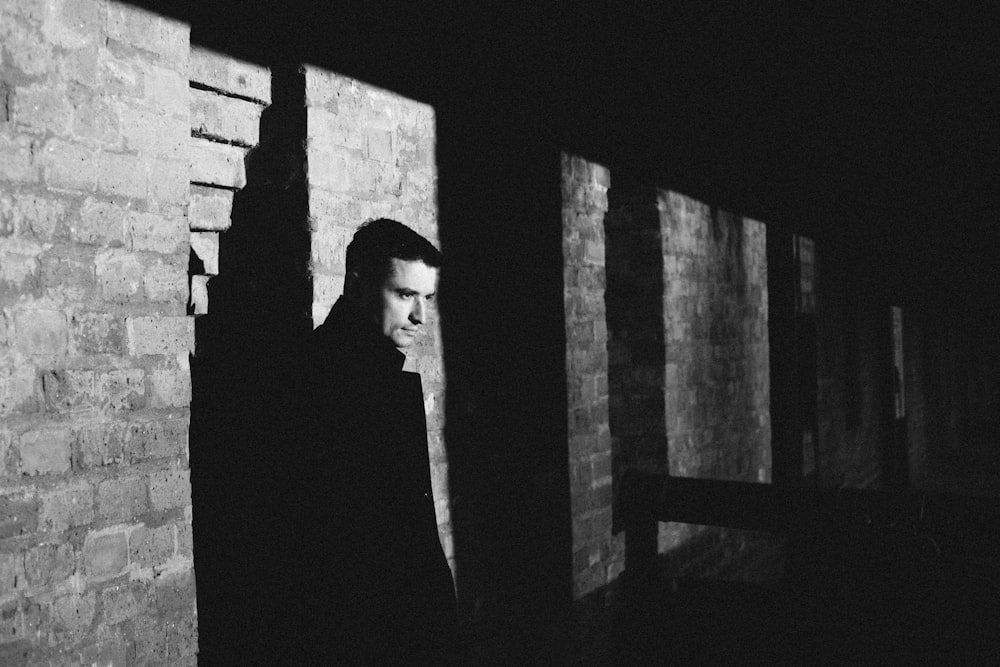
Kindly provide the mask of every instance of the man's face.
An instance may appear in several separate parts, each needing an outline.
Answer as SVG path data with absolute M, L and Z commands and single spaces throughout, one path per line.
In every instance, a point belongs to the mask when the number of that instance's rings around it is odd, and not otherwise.
M 380 332 L 398 348 L 405 348 L 412 345 L 428 315 L 428 311 L 432 306 L 437 287 L 438 270 L 419 260 L 409 261 L 392 258 L 389 273 L 375 296 L 374 310 Z

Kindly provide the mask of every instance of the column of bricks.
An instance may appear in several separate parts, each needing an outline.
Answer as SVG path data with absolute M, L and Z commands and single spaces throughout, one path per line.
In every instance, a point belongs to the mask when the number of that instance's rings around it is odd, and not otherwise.
M 123 4 L 93 0 L 0 4 L 0 340 L 0 664 L 196 664 L 197 635 L 187 443 L 190 394 L 189 354 L 193 345 L 193 320 L 187 316 L 189 95 L 187 77 L 189 34 L 187 26 Z
M 568 404 L 569 461 L 572 525 L 574 599 L 578 599 L 617 579 L 624 568 L 624 539 L 612 535 L 612 454 L 609 424 L 607 328 L 605 313 L 605 245 L 604 222 L 610 178 L 608 169 L 578 157 L 564 154 L 562 160 L 564 278 Z
M 208 313 L 208 280 L 219 273 L 219 234 L 230 228 L 234 193 L 246 185 L 245 159 L 247 151 L 259 142 L 261 113 L 270 102 L 272 76 L 266 67 L 236 59 L 200 46 L 191 48 L 189 73 L 190 85 L 190 140 L 189 149 L 191 157 L 189 221 L 191 250 L 197 259 L 190 277 L 191 291 L 191 311 L 195 316 Z

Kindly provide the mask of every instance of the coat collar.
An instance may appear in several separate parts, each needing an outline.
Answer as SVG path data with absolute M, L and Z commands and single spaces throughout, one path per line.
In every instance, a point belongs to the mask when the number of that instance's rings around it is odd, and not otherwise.
M 407 357 L 376 331 L 375 327 L 368 322 L 364 315 L 353 302 L 342 295 L 334 305 L 323 324 L 316 331 L 317 338 L 324 347 L 336 347 L 350 353 L 357 361 L 371 365 L 375 369 L 385 371 L 401 371 Z

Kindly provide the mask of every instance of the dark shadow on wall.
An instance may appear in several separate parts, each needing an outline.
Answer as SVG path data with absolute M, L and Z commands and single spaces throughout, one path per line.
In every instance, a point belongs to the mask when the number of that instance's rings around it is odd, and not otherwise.
M 473 655 L 480 664 L 559 664 L 563 659 L 562 632 L 569 606 L 572 583 L 567 439 L 564 301 L 559 149 L 515 102 L 482 104 L 468 98 L 436 105 L 440 240 L 447 263 L 441 285 L 442 328 L 447 385 L 445 440 L 448 452 L 460 614 L 466 624 Z
M 274 511 L 282 468 L 281 441 L 274 438 L 273 417 L 285 408 L 264 397 L 264 386 L 281 376 L 284 352 L 295 347 L 311 330 L 312 283 L 308 271 L 310 240 L 304 173 L 305 120 L 302 77 L 295 66 L 272 67 L 272 102 L 261 117 L 260 142 L 247 156 L 247 185 L 234 196 L 230 229 L 220 235 L 220 274 L 209 281 L 209 311 L 196 319 L 196 351 L 192 361 L 192 395 L 190 440 L 195 562 L 198 589 L 199 655 L 202 664 L 254 664 L 276 643 L 274 620 L 293 614 L 279 597 L 283 547 L 276 535 L 281 531 L 269 522 L 280 513 Z

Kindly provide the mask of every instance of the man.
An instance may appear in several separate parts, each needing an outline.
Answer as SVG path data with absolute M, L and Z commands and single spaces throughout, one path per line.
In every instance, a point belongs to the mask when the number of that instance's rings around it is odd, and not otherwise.
M 404 351 L 415 343 L 426 323 L 436 295 L 441 254 L 428 240 L 394 220 L 380 219 L 362 225 L 347 248 L 345 291 L 309 340 L 300 373 L 301 418 L 307 426 L 299 462 L 301 472 L 294 496 L 299 566 L 297 597 L 302 598 L 299 645 L 303 657 L 331 664 L 331 658 L 350 664 L 455 664 L 459 661 L 454 587 L 438 536 L 430 479 L 425 421 L 420 375 L 403 371 Z

